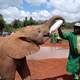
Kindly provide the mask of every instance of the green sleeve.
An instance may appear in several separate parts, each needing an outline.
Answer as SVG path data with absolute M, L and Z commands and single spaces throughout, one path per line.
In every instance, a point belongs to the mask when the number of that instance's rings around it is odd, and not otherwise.
M 59 36 L 64 39 L 68 39 L 70 35 L 70 32 L 66 32 L 64 33 L 65 32 L 61 33 L 61 35 L 59 32 Z

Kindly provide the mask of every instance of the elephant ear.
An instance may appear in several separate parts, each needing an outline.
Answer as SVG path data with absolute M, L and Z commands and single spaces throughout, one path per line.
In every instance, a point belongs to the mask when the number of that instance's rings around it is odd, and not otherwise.
M 27 56 L 35 53 L 38 51 L 39 51 L 39 46 L 38 46 L 35 44 L 28 41 L 26 41 L 19 39 L 15 39 L 17 40 L 9 40 L 5 41 L 5 44 L 4 42 L 1 50 L 1 51 L 4 55 L 5 53 L 10 57 L 14 58 L 15 59 L 19 59 L 25 57 L 23 56 Z

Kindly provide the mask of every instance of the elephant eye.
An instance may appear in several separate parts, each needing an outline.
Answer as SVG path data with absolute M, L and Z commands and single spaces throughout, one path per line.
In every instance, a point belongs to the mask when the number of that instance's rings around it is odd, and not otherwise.
M 42 31 L 38 30 L 39 33 Z
M 41 33 L 41 29 L 39 27 L 37 30 L 38 33 Z
M 42 30 L 38 29 L 38 33 L 42 32 L 40 31 Z

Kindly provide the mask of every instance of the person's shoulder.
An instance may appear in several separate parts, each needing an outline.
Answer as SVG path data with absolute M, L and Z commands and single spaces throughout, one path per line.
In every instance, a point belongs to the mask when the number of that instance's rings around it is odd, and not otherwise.
M 73 35 L 73 32 L 64 32 L 64 35 L 71 37 L 69 36 Z

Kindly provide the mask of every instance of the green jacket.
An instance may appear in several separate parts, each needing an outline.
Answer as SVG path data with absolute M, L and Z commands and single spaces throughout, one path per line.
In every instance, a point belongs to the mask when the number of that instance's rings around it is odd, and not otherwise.
M 59 34 L 61 38 L 65 39 L 69 41 L 69 49 L 70 47 L 69 51 L 69 55 L 67 65 L 67 71 L 71 73 L 75 73 L 79 71 L 80 63 L 80 56 L 78 55 L 77 46 L 77 36 L 74 32 L 71 32 L 67 33 Z

